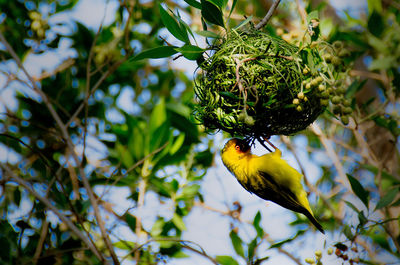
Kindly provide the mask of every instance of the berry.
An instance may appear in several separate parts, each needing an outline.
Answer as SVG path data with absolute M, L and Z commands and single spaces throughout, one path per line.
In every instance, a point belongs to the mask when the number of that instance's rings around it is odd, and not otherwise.
M 344 125 L 348 125 L 349 123 L 349 117 L 347 115 L 343 115 L 342 117 L 341 115 L 341 120 Z
M 326 90 L 326 86 L 322 84 L 321 83 L 318 87 L 318 89 L 321 93 L 322 92 Z
M 334 96 L 331 101 L 333 104 L 339 104 L 341 101 L 341 97 L 339 96 Z

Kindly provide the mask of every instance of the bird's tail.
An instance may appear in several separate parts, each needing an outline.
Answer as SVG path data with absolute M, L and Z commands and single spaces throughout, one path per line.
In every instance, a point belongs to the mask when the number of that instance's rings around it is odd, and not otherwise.
M 309 211 L 304 211 L 303 213 L 312 223 L 321 233 L 325 234 L 325 232 L 322 226 Z

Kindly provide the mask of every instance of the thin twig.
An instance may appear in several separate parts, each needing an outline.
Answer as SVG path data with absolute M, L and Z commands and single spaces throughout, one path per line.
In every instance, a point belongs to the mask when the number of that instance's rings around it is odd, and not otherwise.
M 192 241 L 179 239 L 180 238 L 151 238 L 147 240 L 147 241 L 133 249 L 124 257 L 123 257 L 121 261 L 125 259 L 130 255 L 138 251 L 149 243 L 154 242 L 162 241 L 173 242 L 181 243 L 182 247 L 183 247 L 196 253 L 208 259 L 214 264 L 218 265 L 218 263 L 215 259 L 208 255 L 202 247 L 198 244 Z M 199 250 L 187 245 L 187 243 L 195 245 L 201 249 Z
M 138 211 L 140 214 L 140 211 L 143 207 L 144 203 L 144 199 L 147 185 L 145 177 L 147 176 L 142 176 L 142 180 L 139 182 L 139 186 L 137 206 Z M 136 222 L 135 233 L 137 237 L 138 242 L 140 242 L 141 237 L 142 227 L 141 216 L 137 215 L 136 218 Z M 136 264 L 139 264 L 140 260 L 140 251 L 138 250 L 136 251 L 134 257 L 135 255 Z
M 80 113 L 84 107 L 84 102 L 88 100 L 89 98 L 97 89 L 108 76 L 112 73 L 123 63 L 127 60 L 128 56 L 125 56 L 115 63 L 102 75 L 91 89 L 90 92 L 84 100 L 79 106 L 68 121 L 65 126 L 68 128 L 68 127 L 76 118 Z
M 153 151 L 147 155 L 143 158 L 138 161 L 133 165 L 122 175 L 115 178 L 115 179 L 111 185 L 108 185 L 109 189 L 105 189 L 103 193 L 100 197 L 101 200 L 107 192 L 108 192 L 111 187 L 116 185 L 120 180 L 129 174 L 129 172 L 130 172 L 145 162 L 147 159 L 161 151 L 169 144 L 169 142 L 168 140 L 165 144 Z M 118 167 L 117 170 L 116 168 L 112 174 L 111 173 L 110 180 L 114 175 L 114 173 L 118 171 Z
M 303 24 L 306 25 L 307 21 L 307 15 L 305 10 L 302 6 L 300 2 L 300 0 L 296 0 L 296 3 L 298 11 L 302 19 Z
M 239 215 L 233 216 L 231 210 L 225 211 L 214 208 L 201 202 L 195 202 L 195 206 L 197 206 L 208 210 L 213 211 L 225 216 L 229 216 L 229 217 L 239 221 L 239 222 L 244 223 L 251 224 L 252 226 L 252 221 L 247 220 L 243 220 L 241 216 Z M 299 262 L 301 263 L 298 262 L 301 261 L 292 254 L 285 250 L 281 247 L 277 247 L 278 251 L 281 253 L 286 255 L 296 263 L 301 265 L 303 263 Z M 264 238 L 271 244 L 277 243 L 270 238 L 269 234 L 268 234 L 264 232 L 264 234 L 263 238 Z
M 318 137 L 322 144 L 325 148 L 327 154 L 331 159 L 338 173 L 339 178 L 338 181 L 340 183 L 348 190 L 351 190 L 350 184 L 346 176 L 345 171 L 341 162 L 339 158 L 332 145 L 332 143 L 326 136 L 322 131 L 319 126 L 315 123 L 314 123 L 309 127 L 314 134 Z
M 275 0 L 265 17 L 263 18 L 261 22 L 258 23 L 254 28 L 258 30 L 264 27 L 268 23 L 272 16 L 274 12 L 277 8 L 280 2 L 280 0 Z
M 49 222 L 46 220 L 45 220 L 42 226 L 41 231 L 40 238 L 37 246 L 35 252 L 33 259 L 33 264 L 37 264 L 39 258 L 43 248 L 44 243 L 48 233 Z
M 44 204 L 65 223 L 74 234 L 82 240 L 95 255 L 100 261 L 104 262 L 104 258 L 100 252 L 96 248 L 88 238 L 82 234 L 80 230 L 73 224 L 71 220 L 62 213 L 46 198 L 41 196 L 26 183 L 22 178 L 18 176 L 5 164 L 0 163 L 0 165 L 7 173 L 11 179 L 19 184 L 24 187 L 27 191 Z
M 33 90 L 39 94 L 61 131 L 62 135 L 68 146 L 71 151 L 72 156 L 78 166 L 80 163 L 79 159 L 77 155 L 74 151 L 74 146 L 68 132 L 67 128 L 62 121 L 60 117 L 50 102 L 47 96 L 36 84 L 36 83 L 23 65 L 20 59 L 14 50 L 6 40 L 1 31 L 0 34 L 0 40 L 6 48 L 19 67 L 24 73 L 27 77 L 31 83 Z M 98 205 L 93 194 L 93 191 L 87 178 L 83 168 L 79 168 L 83 184 L 87 192 L 92 206 L 95 214 L 96 219 L 98 224 L 104 241 L 108 249 L 115 264 L 119 265 L 119 262 L 105 228 L 104 223 L 101 217 Z
M 108 2 L 106 3 L 103 15 L 103 16 L 98 29 L 91 45 L 89 52 L 88 60 L 86 66 L 86 80 L 85 95 L 85 99 L 83 103 L 85 107 L 85 116 L 84 123 L 83 140 L 82 157 L 80 167 L 83 167 L 83 164 L 85 160 L 86 141 L 87 135 L 88 113 L 89 104 L 88 103 L 90 87 L 91 77 L 92 76 L 91 71 L 91 66 L 94 54 L 94 48 L 97 42 L 97 40 L 101 32 L 103 26 L 107 11 L 107 6 Z

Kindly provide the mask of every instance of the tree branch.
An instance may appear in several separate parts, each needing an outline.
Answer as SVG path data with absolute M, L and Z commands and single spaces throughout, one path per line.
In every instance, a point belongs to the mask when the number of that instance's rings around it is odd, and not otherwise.
M 0 40 L 6 48 L 19 67 L 24 73 L 32 84 L 32 89 L 39 94 L 61 131 L 61 133 L 68 146 L 71 151 L 72 156 L 76 164 L 77 165 L 81 164 L 77 155 L 74 151 L 74 146 L 68 132 L 67 128 L 62 121 L 60 117 L 54 108 L 51 104 L 47 96 L 36 84 L 36 83 L 23 65 L 20 59 L 8 42 L 6 40 L 1 31 L 0 34 Z M 80 167 L 79 169 L 83 184 L 87 192 L 92 206 L 95 214 L 95 216 L 101 232 L 101 234 L 115 264 L 119 265 L 119 262 L 105 228 L 103 220 L 102 220 L 97 202 L 95 198 L 89 182 L 83 169 Z
M 258 23 L 255 27 L 255 29 L 259 30 L 264 27 L 268 23 L 272 16 L 274 12 L 277 8 L 280 2 L 280 0 L 275 0 L 271 7 L 270 8 L 266 15 L 262 20 L 262 21 Z
M 104 262 L 105 260 L 101 253 L 100 253 L 88 238 L 82 234 L 80 230 L 62 213 L 46 198 L 41 196 L 35 191 L 20 177 L 13 173 L 13 171 L 5 164 L 1 163 L 0 166 L 2 168 L 6 171 L 10 178 L 22 186 L 31 194 L 40 201 L 63 221 L 75 235 L 81 239 L 95 255 L 100 261 Z

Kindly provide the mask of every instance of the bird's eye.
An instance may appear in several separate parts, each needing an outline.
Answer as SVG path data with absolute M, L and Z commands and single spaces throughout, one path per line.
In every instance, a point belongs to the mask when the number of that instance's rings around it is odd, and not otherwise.
M 235 148 L 236 150 L 240 151 L 241 149 L 239 145 L 236 145 Z

